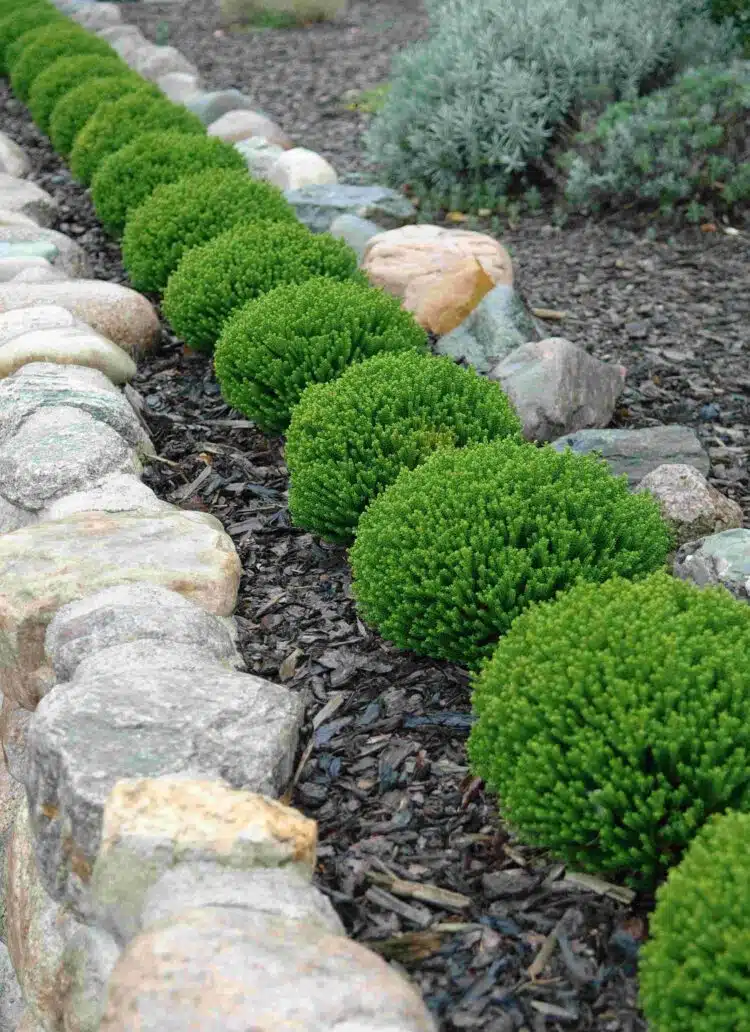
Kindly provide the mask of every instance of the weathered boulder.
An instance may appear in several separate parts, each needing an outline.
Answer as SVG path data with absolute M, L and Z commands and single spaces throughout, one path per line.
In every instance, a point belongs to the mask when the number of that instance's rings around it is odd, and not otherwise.
M 743 512 L 737 503 L 721 494 L 693 467 L 685 464 L 663 464 L 645 476 L 636 488 L 637 492 L 649 491 L 658 501 L 664 518 L 673 530 L 676 546 L 729 529 L 742 528 Z
M 284 152 L 284 149 L 275 144 L 273 144 L 261 137 L 252 137 L 236 142 L 233 147 L 244 157 L 249 173 L 255 178 L 267 180 L 271 169 Z
M 673 570 L 675 575 L 684 580 L 690 580 L 702 587 L 710 585 L 721 585 L 731 592 L 738 600 L 750 602 L 750 529 L 735 528 L 684 544 L 676 553 Z
M 377 224 L 362 217 L 346 214 L 336 216 L 330 226 L 328 230 L 332 236 L 344 240 L 357 254 L 361 262 L 368 244 L 374 236 L 383 231 Z
M 252 98 L 233 88 L 215 91 L 199 91 L 184 101 L 186 107 L 200 118 L 204 125 L 209 126 L 214 123 L 228 112 L 238 110 L 254 110 L 256 105 Z
M 374 220 L 385 230 L 399 227 L 416 221 L 416 210 L 410 201 L 400 193 L 382 186 L 363 186 L 339 184 L 306 186 L 286 192 L 286 198 L 295 209 L 298 219 L 315 233 L 328 231 L 336 217 L 345 215 Z
M 148 80 L 155 81 L 167 74 L 177 72 L 197 76 L 199 71 L 176 47 L 148 44 L 144 47 L 139 47 L 127 56 L 122 55 L 124 60 L 137 72 Z
M 81 246 L 71 239 L 58 231 L 43 227 L 20 225 L 4 225 L 0 230 L 0 257 L 15 257 L 25 255 L 34 255 L 46 258 L 56 267 L 60 268 L 69 277 L 76 278 L 90 276 L 91 266 L 85 252 Z M 0 312 L 23 305 L 18 303 L 9 305 L 4 302 L 4 293 L 9 288 L 5 287 L 0 292 Z M 49 301 L 33 301 L 32 287 L 26 287 L 26 295 L 29 299 L 23 304 L 40 303 L 56 303 Z
M 32 219 L 40 226 L 48 227 L 52 225 L 57 215 L 57 203 L 49 193 L 28 180 L 20 179 L 6 173 L 0 173 L 0 205 L 3 209 L 22 213 Z
M 413 311 L 416 321 L 426 329 L 436 335 L 444 335 L 452 331 L 464 322 L 485 296 L 492 291 L 495 285 L 492 279 L 475 257 L 459 262 L 452 266 L 421 296 L 419 304 Z
M 242 108 L 227 111 L 210 124 L 207 129 L 207 135 L 214 136 L 227 142 L 237 142 L 253 137 L 259 137 L 285 150 L 292 148 L 294 144 L 278 125 L 265 115 L 252 110 Z
M 4 208 L 0 208 L 0 235 L 1 237 L 3 228 L 17 226 L 33 227 L 37 226 L 36 221 L 19 212 L 11 212 Z
M 0 711 L 0 738 L 4 760 L 8 772 L 15 782 L 26 785 L 27 742 L 28 727 L 32 713 L 11 700 L 7 696 L 3 696 Z
M 4 943 L 0 943 L 0 1032 L 16 1032 L 25 1010 L 25 1003 L 12 963 L 8 949 Z
M 184 72 L 171 72 L 156 78 L 156 84 L 169 100 L 189 106 L 189 102 L 197 96 L 203 95 L 200 91 L 200 79 L 198 75 Z
M 66 309 L 58 305 L 42 305 L 16 309 L 0 314 L 0 349 L 15 338 L 31 333 L 48 329 L 61 329 L 87 325 L 78 320 Z
M 316 184 L 331 184 L 337 182 L 337 174 L 328 161 L 320 155 L 310 150 L 298 146 L 284 152 L 269 169 L 266 177 L 268 181 L 285 191 Z
M 0 377 L 8 376 L 29 362 L 52 362 L 56 364 L 84 366 L 100 371 L 115 384 L 125 383 L 134 376 L 137 368 L 132 358 L 120 347 L 76 319 L 77 325 L 36 330 L 17 336 L 4 345 L 0 345 Z M 24 312 L 34 309 L 20 309 Z
M 4 133 L 0 133 L 0 173 L 18 178 L 24 177 L 30 169 L 30 163 L 25 151 L 8 136 Z
M 55 269 L 47 259 L 37 256 L 5 257 L 0 257 L 0 283 L 4 283 L 16 281 L 17 277 L 26 272 L 34 270 L 42 270 L 51 272 L 58 280 L 67 278 L 64 273 Z
M 63 519 L 74 514 L 90 512 L 125 513 L 129 512 L 146 513 L 157 513 L 174 511 L 174 507 L 158 498 L 152 490 L 131 474 L 111 474 L 96 482 L 88 489 L 69 494 L 48 505 L 40 515 L 42 519 L 51 520 Z

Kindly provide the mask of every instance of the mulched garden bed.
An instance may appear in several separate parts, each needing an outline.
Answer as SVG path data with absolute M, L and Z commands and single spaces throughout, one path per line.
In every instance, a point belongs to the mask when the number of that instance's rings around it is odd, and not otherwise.
M 573 873 L 514 842 L 500 824 L 495 804 L 467 769 L 465 742 L 470 723 L 468 678 L 462 669 L 395 650 L 356 619 L 345 552 L 289 527 L 282 440 L 265 437 L 224 405 L 208 359 L 187 354 L 165 327 L 163 350 L 144 361 L 129 393 L 150 428 L 159 456 L 143 478 L 161 497 L 218 515 L 235 543 L 244 568 L 237 613 L 247 670 L 304 693 L 308 706 L 292 803 L 320 822 L 318 885 L 331 896 L 350 934 L 404 967 L 438 1017 L 442 1028 L 504 1032 L 561 1029 L 634 1032 L 647 1028 L 637 1009 L 636 958 L 651 902 L 604 884 L 584 885 Z M 628 366 L 628 385 L 614 424 L 630 428 L 679 421 L 695 427 L 713 454 L 713 484 L 750 510 L 747 456 L 750 433 L 750 297 L 747 288 L 748 238 L 692 230 L 653 243 L 612 223 L 556 230 L 537 218 L 504 237 L 514 253 L 521 289 L 531 304 L 568 312 L 549 332 L 569 336 L 596 355 Z M 98 228 L 85 190 L 77 186 L 17 103 L 1 90 L 2 128 L 26 148 L 34 164 L 33 179 L 56 196 L 62 208 L 58 227 L 86 246 L 98 276 L 125 282 L 117 250 Z M 193 57 L 184 40 L 169 38 Z

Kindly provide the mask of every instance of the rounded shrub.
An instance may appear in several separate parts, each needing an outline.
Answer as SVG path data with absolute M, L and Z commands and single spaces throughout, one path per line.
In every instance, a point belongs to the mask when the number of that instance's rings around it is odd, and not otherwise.
M 218 168 L 241 170 L 247 175 L 243 157 L 232 145 L 215 137 L 184 133 L 174 130 L 140 135 L 103 161 L 97 169 L 91 185 L 92 199 L 98 216 L 107 231 L 118 237 L 124 228 L 129 211 L 136 208 L 146 200 L 157 186 L 175 181 L 185 175 Z
M 473 666 L 489 655 L 515 619 L 529 604 L 549 599 L 579 580 L 601 582 L 618 573 L 630 577 L 646 574 L 664 564 L 672 540 L 653 496 L 629 494 L 625 477 L 615 478 L 600 458 L 505 440 L 461 449 L 440 450 L 415 469 L 401 472 L 395 482 L 376 498 L 361 517 L 350 556 L 354 575 L 353 589 L 363 617 L 396 645 L 427 655 Z
M 68 24 L 61 14 L 51 5 L 46 3 L 31 3 L 22 10 L 10 10 L 6 7 L 0 8 L 0 74 L 6 75 L 8 71 L 8 49 L 21 37 L 26 33 L 41 26 L 50 24 L 54 22 L 60 24 L 64 23 Z
M 51 115 L 58 101 L 74 88 L 91 78 L 100 78 L 108 76 L 127 75 L 130 71 L 127 65 L 117 57 L 112 58 L 91 54 L 59 58 L 37 76 L 31 89 L 28 105 L 32 117 L 42 131 L 47 132 Z
M 150 84 L 139 76 L 126 70 L 124 75 L 88 79 L 68 92 L 57 102 L 50 117 L 48 131 L 51 143 L 57 152 L 65 157 L 69 155 L 77 136 L 103 103 L 116 100 L 127 94 L 138 91 L 153 98 L 159 98 L 163 96 L 155 85 Z
M 162 291 L 172 271 L 176 268 L 185 252 L 196 246 L 206 243 L 234 226 L 264 221 L 291 222 L 296 220 L 294 210 L 278 188 L 253 178 L 243 170 L 213 169 L 184 177 L 175 182 L 157 187 L 145 202 L 129 214 L 123 238 L 123 261 L 135 290 Z
M 750 1026 L 750 813 L 732 812 L 712 818 L 691 844 L 683 859 L 657 893 L 657 904 L 650 921 L 650 938 L 642 949 L 640 959 L 640 1000 L 652 1032 L 745 1032 Z
M 84 54 L 100 56 L 118 60 L 117 54 L 105 41 L 70 22 L 64 25 L 53 22 L 24 35 L 9 48 L 8 61 L 12 89 L 18 98 L 27 103 L 36 78 L 61 57 L 80 56 Z
M 268 432 L 281 432 L 288 426 L 291 413 L 308 384 L 323 384 L 338 377 L 349 365 L 383 351 L 399 352 L 427 347 L 427 335 L 395 298 L 360 283 L 316 277 L 305 282 L 281 285 L 233 313 L 224 325 L 216 348 L 215 371 L 226 401 Z
M 580 584 L 551 604 L 536 606 L 519 617 L 474 682 L 473 703 L 476 719 L 468 744 L 472 769 L 497 792 L 504 816 L 526 842 L 546 848 L 572 865 L 649 890 L 674 865 L 708 817 L 731 807 L 750 809 L 750 780 L 747 772 L 750 749 L 750 609 L 721 588 L 702 589 L 660 572 L 633 583 L 617 577 L 601 585 Z
M 290 475 L 289 510 L 295 524 L 336 542 L 349 542 L 367 505 L 395 480 L 401 470 L 415 468 L 440 446 L 460 447 L 507 437 L 521 441 L 521 423 L 499 385 L 449 359 L 410 352 L 379 355 L 350 367 L 337 380 L 307 388 L 292 413 L 286 444 L 286 461 Z M 390 351 L 394 330 L 381 320 L 379 346 Z M 355 308 L 350 318 L 358 332 L 361 317 Z M 389 300 L 402 320 L 406 315 L 394 298 Z M 335 323 L 330 336 L 338 345 Z
M 224 323 L 233 311 L 272 289 L 286 283 L 301 283 L 318 275 L 340 280 L 367 281 L 357 268 L 357 255 L 349 246 L 327 234 L 315 235 L 299 223 L 261 223 L 232 228 L 208 243 L 190 250 L 170 277 L 163 298 L 162 310 L 176 332 L 188 346 L 196 350 L 211 351 L 218 339 Z
M 96 171 L 104 160 L 139 136 L 147 133 L 174 130 L 181 133 L 205 135 L 205 128 L 199 118 L 180 105 L 175 104 L 163 98 L 137 91 L 99 105 L 77 136 L 70 154 L 70 167 L 75 178 L 86 185 L 90 184 Z

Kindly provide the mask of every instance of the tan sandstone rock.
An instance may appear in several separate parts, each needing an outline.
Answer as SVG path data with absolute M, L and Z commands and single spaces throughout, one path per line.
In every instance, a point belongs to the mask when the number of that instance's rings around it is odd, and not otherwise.
M 293 190 L 312 185 L 336 183 L 338 178 L 334 168 L 320 155 L 306 148 L 295 147 L 284 152 L 274 163 L 268 171 L 266 180 L 283 190 Z
M 426 329 L 438 335 L 447 334 L 461 324 L 496 284 L 476 258 L 471 258 L 456 264 L 437 280 L 421 297 L 420 303 L 413 313 L 417 321 Z
M 79 321 L 77 325 L 66 327 L 41 329 L 19 335 L 4 345 L 0 343 L 0 377 L 7 377 L 28 362 L 52 362 L 58 364 L 83 366 L 99 370 L 115 384 L 122 384 L 132 379 L 137 369 L 135 362 L 121 347 Z
M 44 654 L 44 638 L 47 625 L 61 605 L 116 584 L 143 581 L 160 584 L 191 599 L 210 612 L 227 617 L 234 609 L 240 574 L 240 564 L 232 542 L 216 519 L 206 514 L 177 510 L 153 514 L 84 513 L 49 523 L 40 523 L 0 536 L 0 687 L 4 694 L 32 711 L 54 681 Z
M 228 142 L 237 142 L 253 137 L 259 137 L 284 149 L 289 149 L 293 148 L 293 143 L 280 127 L 270 119 L 260 113 L 244 109 L 237 109 L 225 113 L 215 121 L 210 124 L 207 129 L 207 134 L 221 139 Z
M 707 482 L 704 476 L 693 467 L 686 464 L 662 464 L 646 475 L 636 488 L 636 492 L 648 491 L 658 500 L 663 517 L 675 533 L 675 547 L 727 530 L 743 527 L 743 511 L 737 503 L 723 495 Z

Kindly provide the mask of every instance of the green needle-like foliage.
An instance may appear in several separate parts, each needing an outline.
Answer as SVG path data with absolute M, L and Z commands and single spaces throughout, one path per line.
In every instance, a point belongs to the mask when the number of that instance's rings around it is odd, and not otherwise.
M 397 352 L 427 348 L 426 334 L 394 298 L 363 284 L 316 277 L 305 282 L 280 285 L 237 311 L 225 323 L 216 348 L 215 370 L 226 401 L 268 432 L 280 433 L 286 429 L 293 409 L 309 384 L 323 384 L 336 378 L 351 364 L 383 351 Z
M 178 265 L 184 254 L 193 247 L 206 243 L 235 226 L 263 221 L 291 222 L 296 220 L 294 210 L 277 187 L 250 177 L 244 170 L 213 169 L 184 177 L 175 182 L 157 187 L 146 201 L 128 215 L 122 244 L 124 264 L 135 290 L 161 291 L 165 288 L 170 274 Z
M 65 157 L 69 156 L 77 136 L 95 114 L 101 105 L 109 101 L 115 101 L 129 93 L 140 92 L 143 97 L 164 98 L 157 86 L 149 83 L 127 69 L 124 75 L 89 79 L 65 94 L 54 107 L 49 122 L 49 135 L 52 145 L 58 153 Z
M 219 338 L 224 324 L 234 310 L 285 283 L 300 283 L 317 276 L 367 283 L 357 268 L 357 255 L 349 246 L 327 234 L 315 235 L 298 223 L 262 223 L 233 228 L 204 245 L 189 250 L 170 277 L 163 299 L 162 310 L 177 334 L 194 350 L 212 351 Z
M 4 6 L 0 9 L 0 74 L 7 75 L 8 69 L 8 49 L 26 33 L 41 26 L 55 22 L 61 25 L 69 24 L 51 4 L 43 3 L 30 3 L 20 11 L 16 1 L 12 7 Z
M 295 524 L 336 542 L 349 543 L 366 506 L 396 479 L 402 469 L 414 469 L 440 446 L 461 447 L 507 437 L 521 440 L 521 424 L 500 386 L 468 368 L 459 367 L 450 359 L 410 352 L 379 355 L 349 368 L 336 380 L 306 389 L 292 414 L 286 442 L 286 461 L 290 475 L 289 508 Z M 391 343 L 392 332 L 383 327 L 385 344 Z
M 89 79 L 132 74 L 126 64 L 118 57 L 102 57 L 98 55 L 88 54 L 80 56 L 62 57 L 55 61 L 37 76 L 31 89 L 28 106 L 33 119 L 42 131 L 48 132 L 50 118 L 57 103 L 70 91 Z
M 750 1027 L 750 813 L 731 812 L 714 818 L 703 828 L 657 894 L 657 904 L 650 921 L 650 937 L 640 953 L 641 1002 L 652 1032 L 747 1032 Z M 747 671 L 747 652 L 743 660 Z
M 601 582 L 616 574 L 636 578 L 664 565 L 672 539 L 653 496 L 629 494 L 625 477 L 614 478 L 602 459 L 505 440 L 457 450 L 441 450 L 413 470 L 404 471 L 372 503 L 360 519 L 350 556 L 354 577 L 353 588 L 362 616 L 397 646 L 474 667 L 489 655 L 520 613 L 533 603 L 550 599 L 579 580 Z
M 215 137 L 199 136 L 174 130 L 140 135 L 103 161 L 96 171 L 91 188 L 91 196 L 99 219 L 110 234 L 118 236 L 122 233 L 129 213 L 149 198 L 156 187 L 202 171 L 213 169 L 232 169 L 246 172 L 243 156 L 231 145 Z
M 633 583 L 617 578 L 601 585 L 581 584 L 553 603 L 534 607 L 520 616 L 475 681 L 473 703 L 477 719 L 470 736 L 469 753 L 473 768 L 498 794 L 503 815 L 527 842 L 547 849 L 573 866 L 650 890 L 674 866 L 707 818 L 728 808 L 750 809 L 750 721 L 750 609 L 721 588 L 702 589 L 661 572 Z
M 75 178 L 86 185 L 90 184 L 94 175 L 103 161 L 136 138 L 147 133 L 171 130 L 205 136 L 205 128 L 199 118 L 180 105 L 175 104 L 163 98 L 144 96 L 143 92 L 137 91 L 100 105 L 77 136 L 70 154 L 70 167 Z
M 118 60 L 118 54 L 104 41 L 71 22 L 63 24 L 53 22 L 26 34 L 15 42 L 8 50 L 8 63 L 11 85 L 16 96 L 24 102 L 28 102 L 31 90 L 38 76 L 61 57 L 70 57 L 88 54 Z

